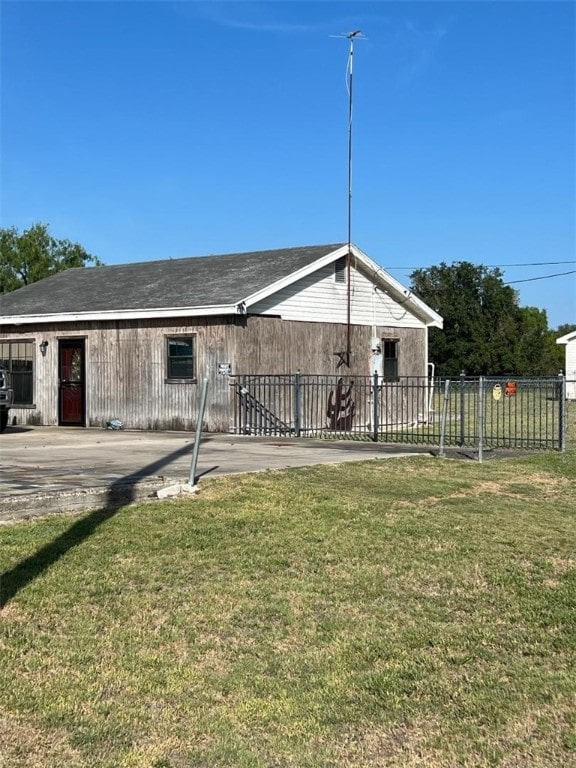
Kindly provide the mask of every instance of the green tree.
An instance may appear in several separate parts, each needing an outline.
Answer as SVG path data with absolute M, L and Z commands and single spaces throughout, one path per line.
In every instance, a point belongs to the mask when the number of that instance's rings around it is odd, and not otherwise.
M 517 292 L 503 283 L 501 271 L 465 262 L 456 262 L 450 266 L 444 263 L 427 269 L 419 269 L 411 274 L 412 290 L 444 318 L 444 330 L 430 329 L 430 359 L 436 364 L 438 374 L 457 376 L 462 370 L 469 375 L 496 375 L 516 372 L 516 336 L 518 331 L 519 313 Z
M 553 333 L 555 339 L 566 335 L 571 332 L 576 331 L 576 324 L 570 323 L 568 324 L 562 324 L 556 329 L 552 329 L 551 333 Z
M 417 270 L 411 274 L 412 290 L 444 318 L 444 330 L 430 329 L 430 357 L 440 375 L 455 376 L 463 370 L 469 375 L 492 375 L 555 376 L 563 367 L 563 350 L 554 341 L 575 327 L 568 325 L 561 326 L 555 331 L 549 329 L 546 311 L 533 307 L 518 307 L 518 293 L 503 282 L 503 274 L 499 269 L 474 265 L 468 262 L 456 262 L 451 265 L 443 264 L 426 269 Z
M 559 356 L 556 348 L 555 337 L 549 329 L 546 311 L 531 307 L 521 307 L 519 311 L 519 327 L 516 342 L 517 372 L 523 375 L 542 376 L 556 375 L 562 366 L 558 367 Z
M 0 228 L 0 294 L 7 293 L 66 269 L 76 267 L 84 267 L 90 264 L 97 266 L 103 264 L 98 258 L 90 254 L 80 245 L 65 239 L 57 239 L 52 236 L 47 225 L 42 223 L 37 223 L 20 234 L 16 228 Z

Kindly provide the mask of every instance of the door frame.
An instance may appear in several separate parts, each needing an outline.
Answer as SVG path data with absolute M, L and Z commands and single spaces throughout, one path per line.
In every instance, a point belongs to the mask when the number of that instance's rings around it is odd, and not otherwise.
M 82 427 L 86 426 L 86 337 L 66 337 L 58 339 L 58 366 L 57 373 L 58 379 L 57 402 L 58 426 Z M 76 347 L 80 349 L 81 359 L 81 375 L 80 386 L 81 390 L 80 411 L 80 420 L 77 422 L 63 421 L 63 415 L 61 370 L 63 350 L 71 347 Z

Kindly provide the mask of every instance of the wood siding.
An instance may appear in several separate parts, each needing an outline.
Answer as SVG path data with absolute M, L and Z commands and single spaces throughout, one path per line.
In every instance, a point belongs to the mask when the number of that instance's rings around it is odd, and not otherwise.
M 256 314 L 276 315 L 288 320 L 296 320 L 323 323 L 329 322 L 340 323 L 347 323 L 347 294 L 348 288 L 346 283 L 337 283 L 334 278 L 334 263 L 318 270 L 299 281 L 277 292 L 272 296 L 251 307 L 250 311 Z M 375 289 L 374 283 L 354 267 L 351 271 L 351 322 L 357 325 L 392 325 L 398 327 L 424 328 L 424 323 L 379 289 Z
M 149 320 L 70 323 L 62 326 L 48 324 L 31 329 L 27 326 L 4 326 L 0 334 L 1 339 L 34 339 L 34 408 L 14 408 L 11 412 L 11 423 L 53 425 L 58 424 L 58 341 L 67 338 L 84 338 L 86 347 L 86 426 L 103 426 L 112 418 L 119 418 L 127 428 L 161 430 L 195 430 L 202 381 L 209 379 L 208 401 L 203 428 L 210 431 L 228 431 L 231 425 L 233 391 L 228 377 L 219 374 L 219 364 L 230 364 L 232 373 L 285 373 L 296 372 L 322 374 L 368 375 L 372 332 L 371 324 L 351 326 L 352 368 L 337 367 L 339 359 L 336 353 L 346 350 L 346 325 L 330 322 L 282 320 L 276 317 L 236 317 L 183 320 Z M 393 323 L 377 325 L 376 336 L 399 339 L 399 375 L 426 375 L 426 328 L 400 327 Z M 196 334 L 197 382 L 170 382 L 166 380 L 166 335 Z M 39 354 L 39 343 L 48 340 L 46 356 Z

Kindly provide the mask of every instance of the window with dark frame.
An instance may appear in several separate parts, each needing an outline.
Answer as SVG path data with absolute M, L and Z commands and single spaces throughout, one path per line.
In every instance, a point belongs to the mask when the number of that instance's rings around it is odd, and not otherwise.
M 398 340 L 394 339 L 382 339 L 383 369 L 383 378 L 386 380 L 398 380 Z
M 166 338 L 167 346 L 167 379 L 172 381 L 177 380 L 195 380 L 196 376 L 195 365 L 195 335 L 188 335 L 186 336 L 171 336 Z
M 34 340 L 21 341 L 15 340 L 1 340 L 0 345 L 0 362 L 11 374 L 11 381 L 14 394 L 13 404 L 22 406 L 33 405 L 33 378 L 34 356 Z

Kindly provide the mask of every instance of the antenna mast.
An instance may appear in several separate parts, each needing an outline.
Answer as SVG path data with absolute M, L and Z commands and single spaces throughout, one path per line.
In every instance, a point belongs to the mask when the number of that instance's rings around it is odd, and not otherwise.
M 363 37 L 360 29 L 344 35 L 350 42 L 348 65 L 348 75 L 347 82 L 349 98 L 348 121 L 348 224 L 347 239 L 348 251 L 350 254 L 351 240 L 352 216 L 352 140 L 353 114 L 353 70 L 354 40 L 358 37 Z
M 334 352 L 339 358 L 337 369 L 342 365 L 350 366 L 350 360 L 352 353 L 352 286 L 351 282 L 352 272 L 352 95 L 352 80 L 354 73 L 354 40 L 365 39 L 361 29 L 357 29 L 352 32 L 340 35 L 330 35 L 330 37 L 344 37 L 350 42 L 350 51 L 348 55 L 348 63 L 346 67 L 346 87 L 348 91 L 348 233 L 347 237 L 348 245 L 346 260 L 347 304 L 346 315 L 346 349 L 342 352 Z
M 353 146 L 352 139 L 353 117 L 353 67 L 354 43 L 356 39 L 364 39 L 360 29 L 338 37 L 345 37 L 350 42 L 347 69 L 347 87 L 349 99 L 348 108 L 348 199 L 347 222 L 347 249 L 346 264 L 347 286 L 347 320 L 346 349 L 344 353 L 339 353 L 340 360 L 338 367 L 343 364 L 350 368 L 351 352 L 351 273 L 352 254 L 351 250 L 352 234 L 352 152 Z

